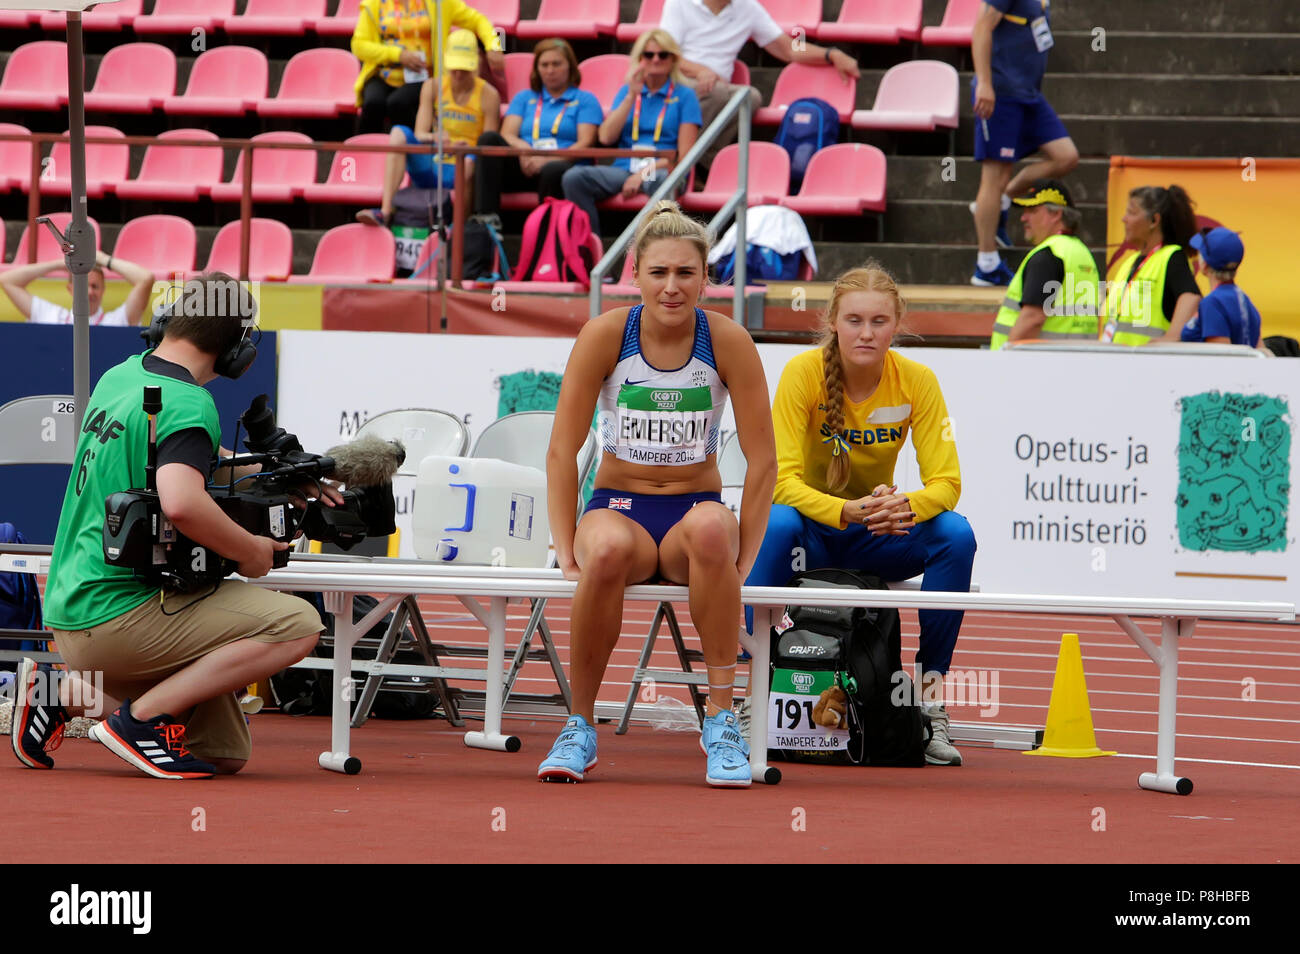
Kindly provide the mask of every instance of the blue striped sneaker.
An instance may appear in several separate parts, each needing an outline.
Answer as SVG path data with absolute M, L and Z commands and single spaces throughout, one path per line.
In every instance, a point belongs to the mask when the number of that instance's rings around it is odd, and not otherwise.
M 706 780 L 710 785 L 720 787 L 749 787 L 752 779 L 749 761 L 750 746 L 739 730 L 735 713 L 729 710 L 724 710 L 704 720 L 701 741 L 701 746 L 707 754 Z
M 55 749 L 61 744 L 68 715 L 55 698 L 46 698 L 47 694 L 57 694 L 56 683 L 48 670 L 43 675 L 34 659 L 24 656 L 18 667 L 14 684 L 15 698 L 11 721 L 11 745 L 16 756 L 25 765 L 34 769 L 53 769 L 54 761 L 47 753 Z
M 597 732 L 581 715 L 572 715 L 567 721 L 548 755 L 538 768 L 538 779 L 545 781 L 560 781 L 583 782 L 585 772 L 597 764 Z

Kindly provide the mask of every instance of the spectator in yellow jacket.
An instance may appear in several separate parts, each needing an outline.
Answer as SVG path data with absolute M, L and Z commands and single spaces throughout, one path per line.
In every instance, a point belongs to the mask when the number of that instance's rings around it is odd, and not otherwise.
M 504 55 L 500 38 L 488 18 L 461 0 L 442 0 L 442 31 L 436 42 L 437 16 L 434 0 L 362 0 L 350 48 L 363 64 L 355 86 L 360 115 L 359 132 L 384 132 L 386 122 L 414 127 L 422 85 L 436 70 L 435 58 L 454 28 L 463 27 L 475 34 L 487 52 L 488 65 L 495 72 L 504 74 Z

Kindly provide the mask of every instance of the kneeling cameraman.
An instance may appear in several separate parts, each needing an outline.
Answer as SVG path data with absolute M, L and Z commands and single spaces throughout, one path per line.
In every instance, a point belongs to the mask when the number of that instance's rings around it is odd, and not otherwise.
M 203 778 L 240 771 L 250 755 L 252 740 L 234 692 L 300 660 L 312 651 L 323 624 L 315 609 L 299 598 L 230 579 L 198 592 L 182 594 L 140 582 L 130 569 L 105 563 L 103 536 L 106 496 L 145 484 L 148 420 L 140 405 L 145 384 L 162 387 L 162 409 L 156 416 L 157 454 L 156 484 L 162 512 L 183 535 L 237 562 L 241 575 L 260 578 L 271 569 L 275 552 L 289 545 L 250 533 L 228 518 L 205 491 L 221 441 L 216 405 L 204 386 L 219 376 L 239 377 L 257 354 L 249 338 L 256 309 L 246 289 L 227 274 L 207 273 L 185 284 L 185 308 L 175 308 L 156 347 L 107 371 L 91 394 L 59 522 L 45 598 L 45 620 L 70 671 L 102 673 L 103 697 L 97 707 L 115 712 L 92 729 L 95 738 L 135 768 L 157 778 Z M 56 744 L 71 707 L 35 702 L 36 666 L 29 658 L 20 666 L 12 745 L 21 762 L 33 768 L 53 767 L 46 750 Z M 331 505 L 339 499 L 333 488 L 323 488 L 321 502 Z

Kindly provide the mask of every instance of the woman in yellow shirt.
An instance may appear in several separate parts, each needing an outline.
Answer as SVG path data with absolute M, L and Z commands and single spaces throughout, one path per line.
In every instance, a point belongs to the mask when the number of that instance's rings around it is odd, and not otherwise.
M 434 0 L 362 0 L 351 44 L 351 51 L 362 63 L 355 86 L 359 116 L 358 131 L 362 133 L 383 132 L 387 121 L 408 126 L 415 124 L 422 84 L 436 72 L 434 58 L 444 46 L 450 32 L 457 27 L 468 29 L 484 44 L 490 68 L 497 73 L 504 73 L 504 56 L 500 40 L 489 19 L 462 0 L 442 0 L 442 34 L 435 37 L 437 20 Z
M 892 276 L 873 263 L 846 272 L 836 280 L 828 305 L 820 347 L 798 355 L 787 364 L 779 382 L 773 408 L 779 473 L 766 534 L 746 585 L 784 585 L 797 571 L 833 567 L 865 570 L 892 582 L 924 573 L 923 590 L 968 591 L 976 543 L 967 520 L 953 510 L 960 493 L 960 474 L 952 423 L 933 371 L 890 348 L 906 308 Z M 947 712 L 942 705 L 942 681 L 949 668 L 963 613 L 956 611 L 921 611 L 918 662 L 923 670 L 922 695 L 935 734 L 925 754 L 928 763 L 961 765 L 961 756 L 949 741 Z M 924 487 L 901 493 L 894 483 L 895 461 L 910 430 Z

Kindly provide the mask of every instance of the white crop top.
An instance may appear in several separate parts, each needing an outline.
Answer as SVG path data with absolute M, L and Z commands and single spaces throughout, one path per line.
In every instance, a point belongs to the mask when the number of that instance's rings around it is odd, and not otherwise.
M 717 453 L 720 421 L 725 410 L 728 393 L 716 367 L 707 317 L 701 309 L 695 308 L 695 332 L 691 355 L 686 364 L 676 370 L 660 370 L 647 363 L 640 351 L 640 318 L 643 306 L 637 304 L 628 313 L 621 350 L 613 372 L 603 383 L 598 402 L 598 423 L 604 451 L 631 463 L 659 465 L 687 465 L 702 462 L 710 455 Z

